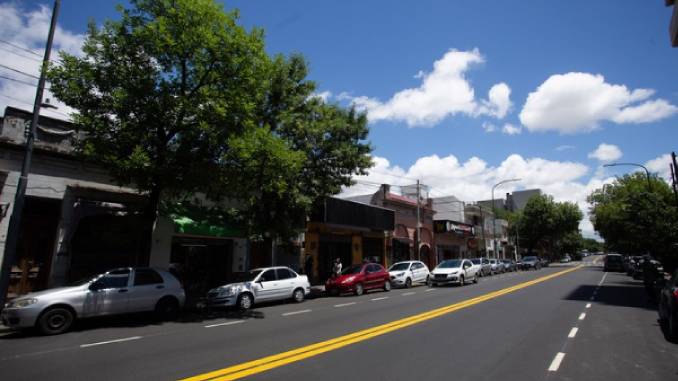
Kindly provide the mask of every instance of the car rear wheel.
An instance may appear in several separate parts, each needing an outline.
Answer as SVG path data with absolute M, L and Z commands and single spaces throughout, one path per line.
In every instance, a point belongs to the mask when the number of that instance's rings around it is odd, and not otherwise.
M 473 280 L 473 283 L 477 284 L 479 280 L 478 279 L 478 273 L 476 273 Z
M 47 335 L 54 335 L 66 332 L 71 326 L 74 320 L 74 315 L 68 308 L 60 307 L 55 307 L 44 312 L 39 318 L 37 323 L 37 327 L 42 334 Z
M 168 320 L 175 319 L 179 312 L 179 303 L 175 298 L 171 297 L 162 297 L 156 304 L 155 309 L 155 313 L 158 318 L 162 320 Z
M 412 284 L 412 282 L 410 278 L 407 278 L 405 282 L 405 287 L 407 288 L 411 288 Z
M 386 280 L 384 284 L 384 291 L 390 291 L 391 289 L 391 285 L 390 281 Z
M 355 286 L 355 294 L 358 296 L 362 295 L 364 292 L 363 284 L 359 283 Z
M 252 296 L 248 293 L 244 293 L 239 296 L 237 306 L 242 310 L 247 310 L 251 308 L 253 303 L 253 301 Z
M 295 302 L 299 303 L 304 301 L 305 295 L 303 289 L 299 288 L 293 292 L 293 298 Z

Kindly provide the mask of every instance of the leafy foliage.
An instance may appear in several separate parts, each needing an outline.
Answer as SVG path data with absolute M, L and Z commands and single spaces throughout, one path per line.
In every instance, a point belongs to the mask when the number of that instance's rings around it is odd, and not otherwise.
M 587 199 L 592 205 L 591 216 L 594 227 L 604 239 L 609 250 L 631 255 L 641 255 L 649 253 L 659 258 L 675 262 L 675 246 L 678 241 L 678 216 L 674 197 L 669 186 L 662 180 L 655 177 L 651 179 L 651 188 L 649 189 L 645 174 L 635 173 L 618 178 L 615 182 L 593 192 Z

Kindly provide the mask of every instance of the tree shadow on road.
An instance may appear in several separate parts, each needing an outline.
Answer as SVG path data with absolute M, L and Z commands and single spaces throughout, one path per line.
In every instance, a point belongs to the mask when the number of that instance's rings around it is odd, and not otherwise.
M 650 300 L 641 281 L 629 281 L 625 280 L 623 281 L 605 283 L 599 287 L 596 285 L 584 285 L 580 286 L 564 299 L 566 300 L 581 301 L 589 301 L 597 288 L 598 290 L 594 302 L 600 304 L 622 307 L 639 308 L 651 310 L 656 310 L 656 304 Z

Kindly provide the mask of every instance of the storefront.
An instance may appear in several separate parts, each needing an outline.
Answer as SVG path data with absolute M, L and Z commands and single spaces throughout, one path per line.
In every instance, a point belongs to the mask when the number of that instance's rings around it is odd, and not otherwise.
M 434 222 L 436 254 L 438 261 L 450 259 L 464 258 L 473 256 L 472 249 L 476 244 L 474 238 L 474 227 L 472 225 L 450 220 L 437 220 Z
M 344 267 L 364 261 L 376 262 L 388 267 L 391 233 L 394 227 L 394 211 L 360 203 L 330 197 L 325 199 L 313 212 L 306 227 L 305 240 L 305 255 L 309 256 L 310 266 L 311 272 L 309 276 L 313 284 L 322 284 L 331 274 L 333 261 L 338 258 Z

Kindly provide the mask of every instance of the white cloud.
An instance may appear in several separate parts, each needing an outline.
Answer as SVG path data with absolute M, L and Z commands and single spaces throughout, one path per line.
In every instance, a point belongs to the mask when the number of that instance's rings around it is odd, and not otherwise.
M 648 89 L 629 90 L 626 86 L 606 83 L 603 76 L 586 73 L 571 72 L 564 74 L 552 75 L 533 92 L 529 94 L 522 110 L 519 116 L 522 124 L 530 131 L 557 131 L 564 134 L 593 131 L 598 128 L 601 122 L 608 121 L 616 123 L 648 123 L 666 118 L 678 112 L 678 108 L 664 99 L 647 100 L 654 94 L 654 90 Z
M 588 156 L 590 158 L 596 159 L 601 162 L 611 162 L 617 160 L 623 156 L 622 152 L 618 146 L 610 144 L 602 143 L 594 151 L 589 153 Z
M 500 119 L 504 118 L 508 113 L 512 105 L 510 98 L 511 89 L 507 84 L 502 82 L 503 83 L 496 84 L 488 91 L 488 100 L 483 100 L 481 105 L 476 112 L 478 114 L 487 114 Z
M 509 123 L 506 123 L 502 129 L 502 133 L 509 135 L 514 135 L 521 134 L 522 130 L 523 129 L 519 126 L 515 126 Z
M 0 4 L 0 39 L 22 48 L 34 51 L 37 55 L 7 44 L 1 44 L 0 64 L 25 72 L 35 77 L 39 76 L 40 65 L 49 29 L 52 9 L 44 5 L 32 10 L 23 9 L 15 3 Z M 31 111 L 35 95 L 37 82 L 35 78 L 0 68 L 0 74 L 15 80 L 0 78 L 0 112 L 4 112 L 5 107 L 9 105 Z M 54 38 L 52 56 L 53 60 L 57 58 L 57 51 L 62 50 L 75 55 L 82 55 L 81 48 L 84 39 L 83 35 L 74 33 L 57 26 Z M 58 110 L 42 109 L 40 114 L 68 120 L 67 115 L 73 112 L 71 108 L 56 100 L 49 90 L 45 90 L 44 99 L 50 98 L 50 103 L 57 106 Z M 35 85 L 24 84 L 16 81 L 34 83 Z
M 494 124 L 487 122 L 483 122 L 482 124 L 482 128 L 488 133 L 491 133 L 496 131 L 496 127 Z
M 563 151 L 574 149 L 577 147 L 570 145 L 561 145 L 557 147 L 556 146 L 556 151 L 562 152 Z
M 645 167 L 652 173 L 656 173 L 662 178 L 670 184 L 672 182 L 670 166 L 671 162 L 672 162 L 671 155 L 667 153 L 645 163 Z
M 520 155 L 514 154 L 507 157 L 496 167 L 489 166 L 482 158 L 473 157 L 462 163 L 453 154 L 442 158 L 437 155 L 421 157 L 407 169 L 392 165 L 386 158 L 374 157 L 375 166 L 371 169 L 369 175 L 356 177 L 360 184 L 345 190 L 342 196 L 373 193 L 378 189 L 378 184 L 386 183 L 398 186 L 411 184 L 419 178 L 424 184 L 432 187 L 432 197 L 438 197 L 448 195 L 453 195 L 464 201 L 476 201 L 490 198 L 492 186 L 503 179 L 520 178 L 519 182 L 506 184 L 495 190 L 495 197 L 502 197 L 505 193 L 520 189 L 540 188 L 547 194 L 552 195 L 556 201 L 567 201 L 576 203 L 585 215 L 589 215 L 586 198 L 592 191 L 613 180 L 612 178 L 593 177 L 587 181 L 583 178 L 590 172 L 588 167 L 581 163 L 562 161 L 554 161 L 541 158 L 524 158 Z M 588 237 L 596 236 L 591 223 L 585 218 L 580 225 L 584 235 Z
M 488 92 L 488 100 L 476 101 L 474 90 L 465 75 L 471 66 L 483 63 L 484 59 L 478 50 L 468 51 L 449 50 L 441 59 L 434 62 L 432 71 L 428 73 L 420 70 L 415 77 L 422 81 L 419 87 L 406 89 L 397 92 L 388 100 L 383 102 L 375 98 L 364 96 L 353 97 L 345 93 L 340 94 L 343 99 L 351 101 L 358 109 L 367 111 L 369 120 L 373 122 L 382 120 L 403 121 L 410 127 L 431 126 L 450 116 L 462 114 L 474 117 L 481 115 L 488 115 L 498 118 L 503 118 L 508 112 L 511 106 L 509 86 L 504 83 L 495 84 Z

